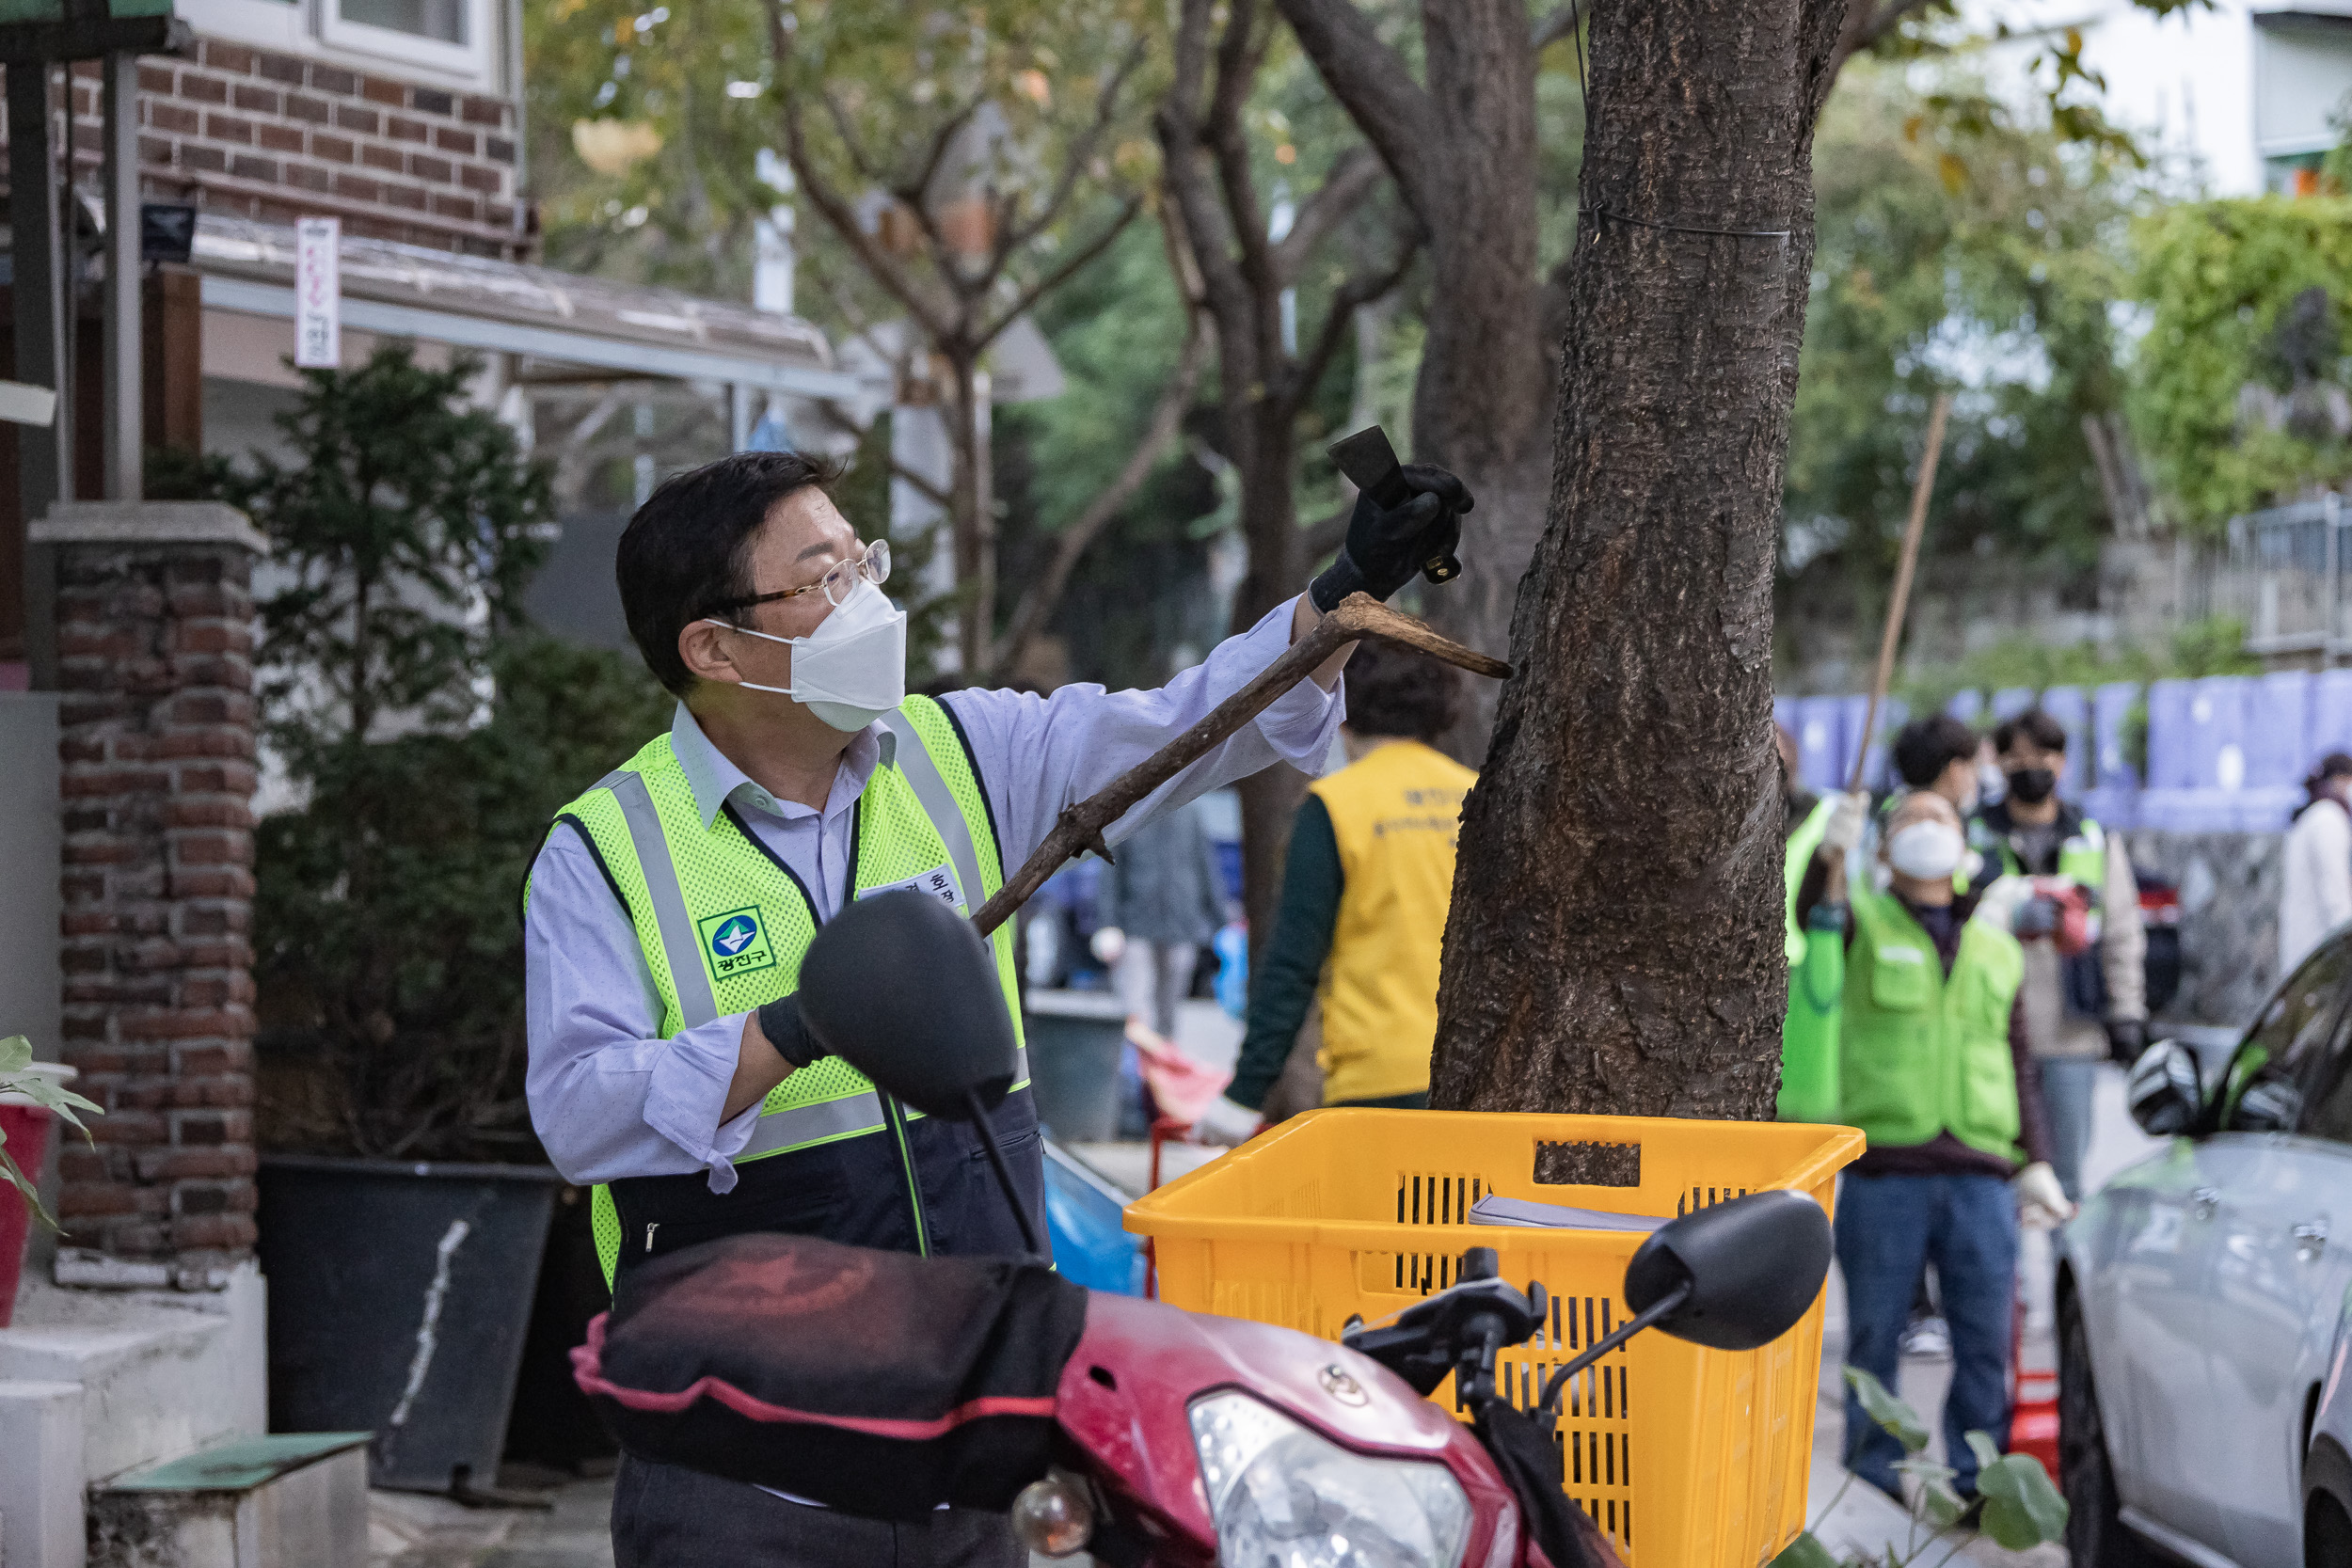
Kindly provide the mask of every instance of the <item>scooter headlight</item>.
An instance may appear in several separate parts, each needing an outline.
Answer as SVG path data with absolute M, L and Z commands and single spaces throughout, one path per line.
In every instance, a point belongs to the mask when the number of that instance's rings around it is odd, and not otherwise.
M 1374 1458 L 1347 1450 L 1245 1393 L 1224 1392 L 1198 1400 L 1188 1409 L 1198 1455 L 1219 1543 L 1219 1560 L 1229 1568 L 1457 1568 L 1471 1520 L 1469 1499 L 1452 1474 L 1439 1463 Z

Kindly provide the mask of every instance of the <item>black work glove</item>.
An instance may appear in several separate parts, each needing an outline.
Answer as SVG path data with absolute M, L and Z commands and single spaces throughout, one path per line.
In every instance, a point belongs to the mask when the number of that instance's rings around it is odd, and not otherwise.
M 762 1006 L 755 1011 L 760 1029 L 775 1052 L 796 1070 L 833 1053 L 809 1029 L 794 991 Z
M 2105 1025 L 2111 1059 L 2126 1067 L 2131 1066 L 2145 1049 L 2147 1042 L 2147 1031 L 2145 1022 L 2136 1020 L 2110 1020 Z
M 1412 497 L 1395 509 L 1380 507 L 1368 491 L 1359 492 L 1345 538 L 1334 562 L 1310 583 L 1309 598 L 1319 611 L 1328 612 L 1352 593 L 1361 591 L 1383 602 L 1402 587 L 1433 557 L 1452 554 L 1459 543 L 1461 515 L 1473 509 L 1474 499 L 1454 474 L 1432 465 L 1403 465 L 1401 474 Z

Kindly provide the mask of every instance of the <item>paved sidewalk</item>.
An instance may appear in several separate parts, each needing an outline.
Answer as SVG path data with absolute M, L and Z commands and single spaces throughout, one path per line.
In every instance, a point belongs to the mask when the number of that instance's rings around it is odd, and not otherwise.
M 441 1497 L 378 1491 L 370 1494 L 370 1568 L 612 1568 L 609 1526 L 612 1481 L 608 1478 L 566 1481 L 549 1491 L 550 1509 L 472 1508 Z

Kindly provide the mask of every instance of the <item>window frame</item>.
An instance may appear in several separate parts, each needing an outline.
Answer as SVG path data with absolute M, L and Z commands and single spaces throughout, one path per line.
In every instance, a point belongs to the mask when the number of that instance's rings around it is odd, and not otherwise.
M 2310 1053 L 2311 1060 L 2296 1063 L 2291 1075 L 2304 1095 L 2297 1132 L 2318 1101 L 2311 1090 L 2314 1061 L 2335 1065 L 2346 1059 L 2347 1037 L 2352 1031 L 2352 928 L 2334 934 L 2311 954 L 2266 998 L 2265 1007 L 2233 1050 L 2214 1090 L 2215 1099 L 2208 1114 L 2215 1132 L 2233 1132 L 2226 1118 L 2235 1103 L 2228 1092 L 2248 1052 L 2253 1049 L 2273 1007 L 2311 968 L 2332 961 L 2341 969 L 2331 1000 L 2326 1005 L 2323 1042 Z M 2248 1078 L 2265 1071 L 2286 1071 L 2288 1065 L 2285 1057 L 2252 1069 Z M 2291 1052 L 2296 1039 L 2307 1037 L 2303 1030 L 2286 1043 Z
M 495 21 L 489 0 L 464 0 L 469 43 L 459 44 L 365 23 L 343 20 L 340 13 L 341 0 L 310 0 L 317 38 L 328 47 L 428 67 L 478 81 L 486 81 L 494 74 Z

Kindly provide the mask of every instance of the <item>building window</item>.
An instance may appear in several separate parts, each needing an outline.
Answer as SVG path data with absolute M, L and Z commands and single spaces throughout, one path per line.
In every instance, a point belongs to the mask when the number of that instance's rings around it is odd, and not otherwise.
M 469 43 L 469 0 L 335 0 L 343 22 L 376 27 L 463 47 Z

